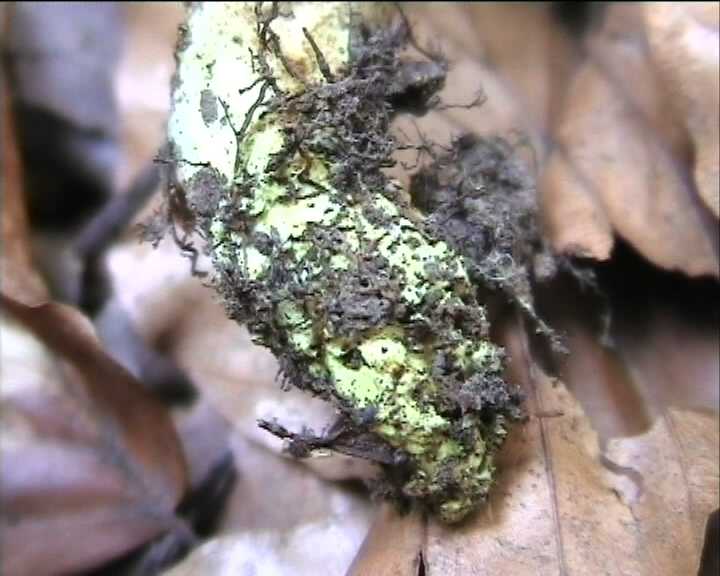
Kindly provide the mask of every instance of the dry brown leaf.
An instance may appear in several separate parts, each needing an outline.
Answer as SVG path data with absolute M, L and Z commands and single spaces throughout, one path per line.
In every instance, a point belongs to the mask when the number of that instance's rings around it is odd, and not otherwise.
M 657 75 L 643 40 L 642 6 L 618 6 L 610 8 L 605 27 L 588 45 L 589 58 L 572 82 L 565 101 L 564 112 L 554 130 L 556 148 L 548 162 L 541 184 L 541 197 L 549 234 L 555 248 L 562 252 L 577 253 L 603 260 L 609 257 L 612 244 L 611 228 L 628 241 L 653 263 L 663 268 L 682 271 L 691 276 L 718 275 L 717 224 L 699 201 L 689 174 L 689 143 L 682 120 L 676 117 L 662 81 Z M 691 57 L 684 64 L 691 65 L 698 59 Z
M 430 3 L 409 3 L 406 10 L 414 27 L 415 36 L 420 44 L 437 47 L 450 63 L 446 84 L 441 96 L 443 103 L 454 105 L 469 103 L 479 91 L 487 97 L 482 106 L 465 109 L 460 107 L 431 113 L 420 119 L 402 118 L 399 124 L 407 134 L 413 135 L 412 123 L 417 123 L 430 138 L 445 144 L 451 135 L 469 131 L 480 135 L 505 137 L 512 141 L 525 141 L 531 145 L 531 149 L 519 148 L 518 152 L 531 170 L 536 171 L 544 158 L 548 141 L 545 134 L 567 80 L 578 64 L 579 56 L 567 34 L 550 16 L 546 7 L 524 4 L 503 5 L 495 3 Z
M 181 2 L 134 2 L 123 5 L 126 22 L 126 31 L 123 54 L 118 66 L 116 82 L 116 95 L 122 120 L 121 127 L 125 161 L 119 170 L 118 189 L 123 190 L 130 184 L 132 177 L 143 169 L 157 153 L 160 145 L 165 140 L 166 120 L 170 106 L 170 81 L 175 68 L 174 51 L 179 27 L 184 17 L 184 9 Z
M 0 274 L 4 292 L 26 303 L 41 302 L 48 297 L 47 291 L 39 276 L 32 267 L 28 236 L 28 226 L 22 191 L 22 181 L 21 166 L 11 110 L 11 102 L 4 82 L 0 82 L 1 127 L 0 144 L 2 148 L 2 158 L 0 178 L 2 185 L 2 193 L 0 259 Z
M 182 450 L 167 412 L 143 391 L 140 384 L 102 352 L 87 321 L 71 308 L 53 303 L 29 307 L 3 296 L 2 427 L 3 574 L 41 574 L 87 569 L 123 553 L 178 525 L 173 511 L 185 491 L 187 481 Z
M 619 496 L 632 512 L 635 525 L 640 534 L 639 543 L 645 542 L 649 545 L 649 555 L 643 559 L 642 568 L 646 574 L 695 574 L 697 570 L 708 516 L 720 503 L 718 496 L 718 461 L 717 457 L 718 435 L 717 417 L 711 415 L 688 411 L 669 410 L 663 418 L 657 420 L 649 432 L 635 438 L 615 439 L 609 442 L 606 453 L 608 458 L 643 480 L 639 485 L 629 477 L 616 476 L 612 483 Z
M 178 526 L 173 510 L 185 491 L 187 481 L 183 453 L 168 413 L 142 390 L 142 386 L 103 352 L 86 317 L 69 307 L 47 302 L 47 291 L 31 265 L 19 167 L 7 100 L 3 99 L 3 180 L 4 203 L 2 229 L 3 292 L 0 296 L 1 322 L 0 446 L 3 462 L 0 481 L 2 540 L 2 574 L 14 575 L 64 573 L 92 568 Z
M 484 514 L 464 530 L 452 531 L 431 524 L 426 555 L 429 571 L 451 575 L 473 573 L 473 567 L 481 566 L 490 574 L 504 572 L 516 574 L 691 574 L 696 572 L 699 556 L 694 527 L 686 505 L 693 488 L 685 483 L 680 472 L 681 464 L 666 432 L 653 430 L 650 436 L 624 440 L 622 452 L 613 445 L 605 457 L 615 461 L 617 474 L 600 465 L 597 438 L 582 411 L 563 386 L 542 379 L 537 388 L 538 406 L 547 411 L 563 411 L 563 416 L 544 418 L 526 428 L 527 439 L 523 449 L 511 445 L 513 458 L 526 458 L 525 467 L 504 466 L 495 499 L 491 501 Z M 644 480 L 640 486 L 634 479 L 641 476 Z
M 392 504 L 384 504 L 378 512 L 367 536 L 353 563 L 348 569 L 347 576 L 416 576 L 421 573 L 421 566 L 425 566 L 422 554 L 422 547 L 425 540 L 426 527 L 423 518 L 416 514 L 409 516 L 401 516 Z
M 452 63 L 443 99 L 449 102 L 462 102 L 481 85 L 488 99 L 481 107 L 468 110 L 451 110 L 417 119 L 401 119 L 398 124 L 407 134 L 413 134 L 412 124 L 416 123 L 429 138 L 445 143 L 451 133 L 469 130 L 480 134 L 516 137 L 518 133 L 528 138 L 535 155 L 524 158 L 532 172 L 547 171 L 553 180 L 545 189 L 544 205 L 550 236 L 555 238 L 555 245 L 563 250 L 604 260 L 609 258 L 614 243 L 612 227 L 598 198 L 590 192 L 589 185 L 572 168 L 567 157 L 560 154 L 551 154 L 545 165 L 549 141 L 548 128 L 562 116 L 567 85 L 582 61 L 582 56 L 562 29 L 550 17 L 546 9 L 529 5 L 413 3 L 410 11 L 421 42 L 438 44 Z M 410 153 L 401 156 L 405 162 L 412 162 Z M 453 22 L 463 22 L 462 26 L 450 29 Z M 469 28 L 467 33 L 458 32 Z
M 655 63 L 670 97 L 684 122 L 693 140 L 695 155 L 694 177 L 700 196 L 716 217 L 720 219 L 720 136 L 720 5 L 716 3 L 666 3 L 654 2 L 643 5 L 652 61 Z
M 508 87 L 518 105 L 519 116 L 534 132 L 544 132 L 557 104 L 558 94 L 577 65 L 579 56 L 566 32 L 552 16 L 547 5 L 531 3 L 467 3 L 462 6 L 468 18 L 472 20 L 475 35 L 480 39 L 488 65 Z M 543 154 L 542 144 L 536 152 Z
M 618 234 L 656 265 L 694 275 L 719 275 L 717 222 L 702 202 L 717 214 L 718 190 L 718 91 L 717 6 L 697 4 L 681 8 L 675 4 L 610 5 L 604 26 L 581 48 L 551 16 L 547 7 L 526 5 L 413 3 L 409 9 L 422 40 L 439 45 L 453 63 L 444 100 L 458 101 L 448 95 L 465 94 L 480 83 L 488 95 L 488 103 L 476 110 L 453 110 L 418 121 L 428 135 L 447 141 L 447 133 L 465 130 L 507 136 L 518 130 L 530 139 L 542 176 L 540 197 L 548 234 L 557 251 L 608 261 Z M 474 31 L 470 39 L 464 32 L 471 21 Z

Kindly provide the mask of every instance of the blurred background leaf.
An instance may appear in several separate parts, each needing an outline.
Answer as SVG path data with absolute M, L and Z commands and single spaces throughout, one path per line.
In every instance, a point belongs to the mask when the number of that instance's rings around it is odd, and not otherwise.
M 97 566 L 181 525 L 173 511 L 187 489 L 186 462 L 169 413 L 101 349 L 89 321 L 73 308 L 49 302 L 47 291 L 31 264 L 24 210 L 22 178 L 7 97 L 3 97 L 3 219 L 2 223 L 3 271 L 11 281 L 2 284 L 0 413 L 2 466 L 0 473 L 0 499 L 2 503 L 2 565 L 4 574 L 51 574 L 83 571 Z

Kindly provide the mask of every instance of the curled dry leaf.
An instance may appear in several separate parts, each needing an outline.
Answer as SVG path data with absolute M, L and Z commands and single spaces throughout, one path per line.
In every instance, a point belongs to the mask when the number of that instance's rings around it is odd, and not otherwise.
M 477 80 L 487 92 L 488 102 L 478 110 L 449 110 L 437 116 L 450 130 L 494 131 L 506 136 L 519 129 L 530 139 L 536 156 L 530 159 L 541 175 L 540 194 L 548 235 L 557 251 L 608 261 L 618 234 L 655 265 L 694 276 L 718 274 L 718 124 L 718 66 L 717 5 L 659 3 L 607 6 L 604 13 L 597 9 L 591 25 L 587 41 L 574 40 L 544 6 L 480 4 L 447 6 L 430 3 L 410 7 L 420 35 L 440 45 L 453 64 L 445 93 Z M 430 136 L 438 132 L 437 119 L 422 119 L 418 122 Z M 456 30 L 473 29 L 470 40 Z M 457 80 L 452 78 L 453 68 L 464 70 Z M 451 22 L 463 22 L 449 33 Z M 444 18 L 435 17 L 440 9 Z
M 667 3 L 653 2 L 643 6 L 652 61 L 656 66 L 672 102 L 688 130 L 693 142 L 695 154 L 694 178 L 701 198 L 716 218 L 720 218 L 720 176 L 719 169 L 720 147 L 719 142 L 720 118 L 720 6 L 716 3 Z
M 667 88 L 669 83 L 659 76 L 645 42 L 641 7 L 636 5 L 617 5 L 609 9 L 605 25 L 587 44 L 588 58 L 568 88 L 563 112 L 554 128 L 555 148 L 548 161 L 541 184 L 542 198 L 549 235 L 557 250 L 605 260 L 609 257 L 613 244 L 613 231 L 628 241 L 655 265 L 694 276 L 709 275 L 718 276 L 717 223 L 698 198 L 690 167 L 690 146 L 683 118 L 678 118 Z M 710 89 L 696 114 L 704 117 L 702 136 L 696 129 L 695 141 L 703 140 L 703 151 L 698 153 L 698 173 L 705 181 L 717 183 L 718 154 L 710 161 L 704 154 L 711 154 L 713 137 L 717 143 L 717 122 L 711 122 L 717 108 L 712 102 L 715 96 Z M 712 66 L 695 54 L 676 51 L 684 70 L 693 70 L 698 64 L 704 68 L 696 74 L 703 80 Z M 666 10 L 649 18 L 657 30 L 669 15 Z M 676 91 L 686 86 L 699 84 L 685 78 Z M 705 105 L 715 111 L 704 114 Z M 646 6 L 649 15 L 655 8 Z M 687 120 L 691 126 L 698 119 Z
M 69 307 L 52 303 L 31 307 L 2 295 L 3 320 L 2 331 L 2 444 L 3 574 L 42 574 L 88 569 L 136 547 L 177 525 L 174 510 L 185 490 L 187 480 L 183 452 L 167 412 L 143 391 L 139 383 L 109 358 L 100 347 L 88 322 Z
M 553 17 L 546 5 L 529 3 L 467 3 L 460 8 L 472 22 L 474 33 L 483 45 L 483 60 L 503 84 L 517 105 L 517 121 L 523 122 L 520 127 L 537 135 L 545 130 L 549 120 L 554 115 L 559 93 L 578 63 L 579 56 L 568 34 Z M 534 142 L 541 156 L 545 155 L 544 140 L 536 138 Z
M 16 139 L 10 101 L 4 83 L 0 83 L 0 103 L 2 116 L 0 141 L 2 146 L 2 158 L 0 166 L 0 182 L 2 182 L 2 209 L 0 213 L 2 229 L 0 233 L 0 275 L 4 292 L 26 303 L 44 301 L 47 297 L 47 291 L 39 276 L 32 267 L 28 238 L 28 226 L 22 193 L 22 181 L 21 166 Z
M 129 3 L 122 6 L 124 12 L 126 31 L 122 56 L 119 62 L 115 85 L 115 92 L 121 117 L 121 133 L 125 162 L 119 167 L 118 188 L 123 189 L 129 185 L 133 176 L 141 171 L 157 153 L 158 149 L 165 137 L 165 126 L 170 105 L 170 83 L 174 68 L 173 53 L 177 39 L 178 28 L 184 16 L 183 5 L 179 2 L 150 3 Z
M 3 121 L 3 160 L 4 208 L 2 212 L 3 280 L 0 361 L 0 447 L 3 463 L 0 473 L 1 526 L 3 534 L 1 553 L 3 575 L 64 573 L 91 569 L 177 526 L 174 509 L 183 494 L 187 483 L 183 453 L 168 413 L 144 392 L 140 384 L 103 352 L 88 321 L 74 309 L 47 301 L 47 291 L 31 266 L 19 169 L 10 121 Z M 8 107 L 4 107 L 5 120 L 10 120 Z

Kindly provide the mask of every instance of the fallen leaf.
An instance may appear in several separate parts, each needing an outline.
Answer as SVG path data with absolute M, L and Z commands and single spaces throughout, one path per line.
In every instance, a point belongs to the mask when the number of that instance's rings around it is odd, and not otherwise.
M 2 144 L 2 160 L 0 177 L 3 185 L 3 206 L 0 214 L 2 229 L 0 233 L 2 239 L 0 254 L 0 275 L 3 280 L 3 288 L 4 292 L 26 303 L 42 301 L 47 298 L 47 291 L 40 278 L 33 268 L 29 242 L 27 217 L 25 212 L 22 181 L 22 172 L 11 109 L 11 102 L 4 83 L 0 83 L 0 100 L 2 119 L 2 133 L 0 137 Z
M 125 189 L 131 181 L 152 159 L 158 152 L 160 146 L 165 139 L 166 122 L 170 107 L 170 82 L 175 69 L 174 50 L 178 35 L 178 28 L 184 17 L 184 9 L 181 2 L 171 2 L 151 3 L 129 3 L 122 6 L 125 23 L 124 47 L 118 66 L 115 82 L 115 93 L 122 122 L 120 130 L 124 153 L 124 160 L 118 171 L 119 189 Z
M 642 568 L 646 574 L 696 573 L 704 539 L 705 524 L 710 513 L 720 505 L 718 493 L 718 468 L 717 449 L 719 438 L 716 416 L 690 411 L 670 410 L 646 433 L 637 437 L 610 440 L 605 456 L 626 474 L 613 477 L 612 483 L 619 496 L 631 511 L 641 540 L 649 545 L 650 555 L 643 560 Z M 632 478 L 642 479 L 641 484 Z
M 422 555 L 422 549 L 426 536 L 426 527 L 424 519 L 417 514 L 401 515 L 391 503 L 384 503 L 377 513 L 369 532 L 358 553 L 347 572 L 347 576 L 416 576 L 421 573 L 421 564 L 424 568 L 424 559 Z
M 439 46 L 452 63 L 442 100 L 455 103 L 481 85 L 489 98 L 481 108 L 448 110 L 415 121 L 427 135 L 446 143 L 448 133 L 468 130 L 480 133 L 494 132 L 512 139 L 523 133 L 535 152 L 525 162 L 541 178 L 539 195 L 549 239 L 557 251 L 604 261 L 609 260 L 619 235 L 657 266 L 695 276 L 720 274 L 717 249 L 718 185 L 718 95 L 717 6 L 711 5 L 686 7 L 659 3 L 609 6 L 584 41 L 574 40 L 545 7 L 524 5 L 411 3 L 408 10 L 423 42 Z M 413 134 L 406 119 L 401 125 L 406 133 Z
M 174 511 L 187 486 L 183 452 L 167 412 L 100 349 L 88 322 L 70 308 L 52 303 L 29 307 L 3 296 L 2 446 L 3 558 L 4 574 L 43 574 L 91 568 L 178 526 Z
M 11 121 L 3 121 L 3 164 L 4 202 L 2 234 L 3 283 L 0 304 L 2 310 L 0 376 L 0 450 L 4 462 L 0 473 L 1 524 L 3 532 L 1 554 L 3 575 L 54 574 L 91 569 L 180 525 L 173 511 L 185 491 L 187 480 L 183 452 L 168 413 L 124 370 L 101 349 L 88 320 L 72 308 L 47 301 L 47 291 L 31 265 L 17 152 Z M 11 120 L 6 98 L 2 99 L 4 120 Z
M 692 138 L 696 157 L 694 161 L 694 178 L 701 198 L 716 218 L 720 218 L 720 174 L 719 170 L 720 140 L 720 6 L 716 3 L 666 3 L 654 2 L 643 5 L 651 58 L 657 68 L 670 97 Z
M 544 172 L 540 186 L 542 203 L 549 235 L 556 251 L 607 260 L 613 246 L 612 231 L 624 238 L 656 266 L 671 270 L 679 270 L 691 276 L 720 275 L 717 248 L 717 223 L 699 200 L 691 174 L 689 144 L 683 121 L 674 114 L 666 88 L 652 64 L 643 36 L 642 6 L 637 5 L 615 5 L 609 11 L 604 29 L 587 43 L 588 59 L 573 79 L 566 96 L 563 112 L 553 130 L 555 147 Z M 711 174 L 712 167 L 704 166 L 705 173 Z M 688 66 L 697 61 L 690 55 Z M 712 163 L 717 171 L 717 157 Z
M 567 32 L 562 28 L 545 5 L 528 3 L 469 3 L 460 6 L 472 23 L 475 33 L 484 49 L 485 60 L 501 81 L 506 83 L 518 106 L 518 114 L 529 128 L 536 132 L 544 132 L 557 104 L 558 92 L 563 89 L 580 59 Z M 544 156 L 544 151 L 541 147 L 537 152 Z

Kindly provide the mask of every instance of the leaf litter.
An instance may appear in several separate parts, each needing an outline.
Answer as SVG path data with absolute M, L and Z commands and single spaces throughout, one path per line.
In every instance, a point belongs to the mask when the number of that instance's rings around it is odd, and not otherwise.
M 693 487 L 688 514 L 672 516 L 681 527 L 689 515 L 693 516 L 692 529 L 678 528 L 679 537 L 676 551 L 679 557 L 695 558 L 695 552 L 700 546 L 704 529 L 704 517 L 713 506 L 717 507 L 717 496 L 711 487 L 717 484 L 717 439 L 713 432 L 717 427 L 717 418 L 712 411 L 699 416 L 696 403 L 690 410 L 672 411 L 668 421 L 655 425 L 645 424 L 653 420 L 647 418 L 637 417 L 644 430 L 628 431 L 625 438 L 607 444 L 608 457 L 619 466 L 626 468 L 633 468 L 632 458 L 641 456 L 644 449 L 656 454 L 666 449 L 666 439 L 672 429 L 683 452 L 683 461 L 689 463 L 686 467 L 690 472 L 689 479 Z M 424 547 L 422 543 L 426 541 L 423 529 L 409 528 L 411 524 L 422 525 L 422 519 L 393 518 L 390 531 L 381 534 L 379 540 L 386 556 L 382 564 L 375 565 L 375 570 L 363 573 L 382 574 L 381 568 L 385 567 L 390 568 L 395 561 L 398 570 L 392 573 L 417 574 L 420 558 L 426 571 L 431 574 L 440 566 L 449 574 L 462 574 L 464 568 L 471 569 L 478 564 L 471 565 L 466 559 L 468 547 L 484 546 L 494 540 L 497 544 L 496 552 L 501 553 L 504 546 L 511 546 L 515 537 L 512 533 L 503 531 L 503 524 L 509 521 L 510 515 L 491 512 L 493 508 L 492 503 L 487 510 L 492 518 L 479 519 L 456 533 L 449 534 L 435 528 L 437 534 L 433 541 L 432 548 Z M 500 488 L 496 497 L 500 502 L 498 507 L 501 512 L 506 509 L 502 507 L 502 501 L 510 498 L 514 495 L 521 498 L 526 507 L 516 514 L 519 525 L 532 525 L 532 522 L 523 521 L 522 511 L 533 510 L 538 511 L 541 507 L 534 508 L 526 506 L 533 494 L 552 510 L 552 506 L 547 496 L 537 495 L 539 485 L 535 477 L 536 486 L 521 483 L 527 477 L 523 473 L 523 458 L 531 458 L 518 447 L 516 460 L 509 457 L 515 452 L 516 443 L 523 444 L 513 436 L 509 439 L 507 450 L 502 456 L 505 473 L 513 476 L 513 467 L 518 466 L 520 479 L 511 483 L 512 488 L 505 491 L 503 487 L 506 481 L 504 474 L 499 478 Z M 558 557 L 551 552 L 549 546 L 558 538 L 553 533 L 558 527 L 553 528 L 547 520 L 538 519 L 539 530 L 534 532 L 526 531 L 527 537 L 532 539 L 533 535 L 538 538 L 516 548 L 515 559 L 520 566 L 537 566 L 540 573 L 548 572 L 557 573 Z M 227 400 L 233 396 L 228 392 L 240 378 L 247 382 L 252 376 L 252 369 L 245 371 L 239 376 L 238 366 L 226 366 L 219 358 L 212 367 L 208 366 L 204 378 L 199 381 L 209 389 L 224 390 L 221 396 L 215 395 L 225 399 L 226 403 L 220 402 L 220 407 L 224 409 L 230 418 L 237 414 L 227 404 Z M 645 495 L 639 495 L 636 483 L 623 474 L 614 474 L 604 471 L 600 476 L 604 476 L 607 480 L 601 485 L 604 492 L 608 486 L 613 486 L 612 496 L 619 502 L 632 503 L 638 508 L 647 504 L 647 494 L 651 494 L 653 506 L 660 506 L 658 517 L 666 513 L 666 509 L 658 499 L 657 493 L 647 492 L 648 488 L 645 484 Z M 582 546 L 594 547 L 595 559 L 615 560 L 618 558 L 614 541 L 606 547 L 601 546 L 605 539 L 596 540 L 593 536 L 593 530 L 600 529 L 597 524 L 578 517 L 574 519 L 559 514 L 558 523 L 561 530 L 564 525 L 569 526 L 565 532 L 580 528 L 581 534 L 590 535 L 590 544 L 585 541 L 581 541 Z M 540 420 L 549 424 L 567 416 L 573 422 L 569 415 L 577 414 L 577 410 L 572 409 L 573 403 L 568 396 L 558 393 L 548 395 L 554 401 L 545 403 L 541 412 L 547 416 Z M 178 324 L 179 315 L 166 307 L 163 312 L 166 316 L 153 318 L 152 314 L 145 314 L 146 321 L 156 330 L 165 324 L 170 329 Z M 179 355 L 187 354 L 197 346 L 191 345 L 193 334 L 192 328 L 188 326 L 175 345 L 175 349 Z M 663 566 L 653 566 L 661 573 L 673 573 L 677 567 L 684 569 L 690 566 L 690 574 L 694 570 L 690 561 L 679 558 L 672 558 L 670 562 Z M 589 468 L 596 467 L 597 463 L 593 461 L 598 449 L 592 442 L 598 442 L 591 432 L 589 441 L 583 443 L 581 452 L 586 452 L 592 456 L 580 458 L 581 462 L 592 462 Z M 271 358 L 266 363 L 255 364 L 257 370 L 266 370 L 267 378 L 257 390 L 272 389 L 271 382 L 274 369 Z M 541 434 L 537 420 L 531 418 L 528 423 L 527 438 L 522 430 L 515 433 L 528 442 Z M 163 302 L 173 290 L 179 295 L 187 294 L 188 290 L 183 287 L 183 282 L 179 281 L 172 289 L 164 293 L 164 298 L 155 297 L 155 302 Z M 210 322 L 205 333 L 209 337 L 217 327 L 226 325 L 221 313 L 217 313 L 213 324 Z M 568 573 L 583 573 L 583 567 L 579 566 L 576 557 L 564 562 Z M 576 357 L 593 357 L 592 347 L 585 345 L 574 348 Z M 120 246 L 116 259 L 123 252 L 128 255 L 134 253 L 139 254 L 144 252 L 131 245 Z M 703 376 L 698 371 L 695 384 L 702 386 L 703 382 L 714 382 L 712 374 Z M 560 432 L 570 426 L 571 436 L 575 438 L 578 424 L 576 420 L 574 425 L 557 423 Z M 365 545 L 362 555 L 356 560 L 356 565 L 374 556 Z M 600 421 L 592 406 L 588 407 L 583 404 L 594 425 Z M 563 537 L 563 551 L 578 544 L 578 540 Z M 639 532 L 644 532 L 645 536 L 635 534 L 636 543 L 653 534 L 653 529 L 642 528 Z M 381 527 L 386 524 L 386 516 L 395 514 L 386 510 L 376 518 Z M 546 471 L 541 459 L 536 465 L 537 478 L 541 478 Z M 631 519 L 627 512 L 620 513 L 621 509 L 614 505 L 609 509 L 618 511 L 617 518 Z M 553 459 L 569 458 L 573 451 L 562 450 Z M 639 511 L 643 523 L 651 523 L 656 520 L 655 516 L 650 517 Z M 602 377 L 597 385 L 601 389 L 613 380 L 609 377 Z M 683 496 L 673 497 L 674 509 L 682 507 Z M 676 478 L 677 468 L 670 459 L 669 477 Z M 581 392 L 576 380 L 568 384 L 573 390 L 573 394 Z M 589 500 L 606 502 L 605 497 L 593 493 Z M 622 573 L 619 565 L 606 564 L 613 573 Z M 663 484 L 664 490 L 678 491 L 677 484 Z M 697 356 L 697 366 L 702 367 L 708 356 Z M 247 434 L 251 434 L 250 430 L 252 417 L 245 416 Z M 545 382 L 544 377 L 539 377 L 543 384 L 537 386 L 545 390 L 548 385 L 552 391 L 552 385 Z M 198 371 L 202 370 L 200 359 L 195 355 L 197 359 L 192 361 Z M 301 406 L 302 400 L 296 399 L 286 404 L 290 406 Z M 275 549 L 271 546 L 263 550 L 269 555 L 273 555 Z M 260 353 L 249 348 L 246 358 L 253 358 L 253 353 Z M 559 441 L 555 435 L 552 439 L 562 443 L 567 440 L 560 433 Z M 568 473 L 573 477 L 578 474 L 571 465 Z M 248 411 L 237 402 L 235 406 L 244 413 Z M 693 546 L 688 545 L 688 534 L 692 534 Z M 708 342 L 705 337 L 699 336 L 698 343 Z M 463 547 L 453 545 L 454 536 Z M 663 531 L 654 533 L 653 538 L 658 538 L 657 534 L 668 535 Z M 196 335 L 198 344 L 202 339 L 202 332 Z M 712 407 L 713 403 L 701 402 L 700 405 Z M 369 541 L 379 532 L 372 530 Z M 638 443 L 645 448 L 640 449 L 631 447 Z M 637 374 L 642 374 L 646 368 L 639 367 Z M 547 564 L 538 563 L 537 558 L 546 560 Z M 496 100 L 491 100 L 485 107 L 494 105 Z M 693 347 L 689 345 L 682 350 L 692 351 Z M 681 359 L 686 352 L 681 351 L 677 354 Z M 161 287 L 147 287 L 157 292 Z M 259 392 L 257 401 L 261 402 L 262 392 Z M 447 126 L 446 120 L 435 120 Z M 399 566 L 403 566 L 406 572 L 399 572 Z M 662 328 L 657 334 L 661 334 L 668 328 Z M 699 466 L 698 462 L 706 462 L 705 466 Z M 123 274 L 117 281 L 122 283 Z M 128 260 L 127 265 L 132 266 L 132 262 Z M 619 406 L 611 402 L 609 406 Z M 663 465 L 668 465 L 667 461 L 663 460 Z M 253 552 L 247 548 L 248 555 Z M 187 340 L 187 345 L 183 343 L 183 339 Z M 155 264 L 162 264 L 158 259 Z M 666 498 L 663 490 L 662 499 Z M 643 566 L 638 573 L 643 573 Z M 188 302 L 181 298 L 180 302 Z M 608 428 L 612 433 L 612 425 Z M 200 301 L 205 301 L 200 295 Z M 276 408 L 270 408 L 271 413 Z M 329 535 L 326 541 L 331 541 Z M 632 412 L 628 418 L 632 419 Z M 480 565 L 484 565 L 483 558 Z M 639 348 L 644 349 L 640 343 Z M 582 429 L 582 417 L 580 423 Z

